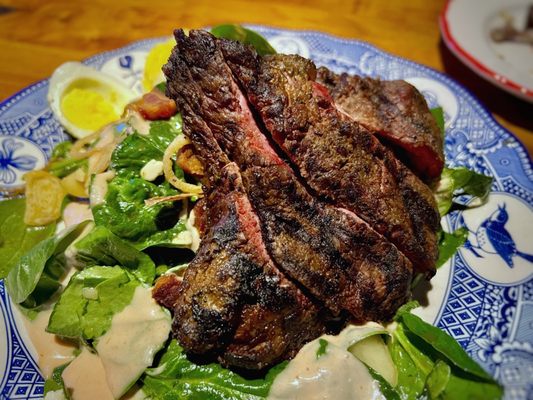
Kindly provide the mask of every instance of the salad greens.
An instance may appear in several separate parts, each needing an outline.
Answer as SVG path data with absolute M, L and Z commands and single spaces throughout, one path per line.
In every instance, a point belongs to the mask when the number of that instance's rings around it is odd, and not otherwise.
M 442 216 L 448 213 L 452 207 L 454 198 L 459 195 L 466 194 L 480 198 L 478 202 L 480 205 L 485 201 L 490 191 L 492 182 L 492 178 L 475 172 L 464 167 L 456 168 L 444 168 L 435 195 L 439 211 Z
M 133 247 L 126 241 L 115 235 L 104 226 L 97 226 L 89 232 L 89 233 L 73 244 L 73 264 L 84 268 L 97 265 L 119 265 L 126 268 L 130 272 L 140 281 L 151 286 L 155 277 L 155 264 L 149 256 Z
M 19 198 L 17 199 L 5 200 L 0 202 L 0 279 L 5 278 L 13 266 L 17 264 L 21 256 L 28 251 L 38 243 L 52 236 L 55 230 L 55 223 L 42 227 L 29 227 L 24 224 L 25 199 Z
M 396 390 L 406 399 L 428 398 L 432 399 L 498 399 L 502 397 L 503 391 L 500 385 L 471 358 L 455 340 L 437 327 L 432 326 L 410 312 L 411 308 L 418 303 L 412 302 L 406 307 L 400 308 L 395 318 L 398 325 L 392 333 L 389 348 L 399 374 Z
M 435 107 L 437 108 L 433 108 L 430 110 L 441 132 L 443 138 L 445 135 L 445 125 L 444 112 L 442 107 Z
M 211 400 L 224 399 L 247 400 L 266 398 L 274 379 L 286 366 L 287 362 L 282 363 L 270 369 L 263 379 L 247 379 L 232 371 L 214 363 L 200 365 L 194 363 L 189 360 L 176 340 L 172 340 L 160 360 L 157 366 L 146 371 L 146 375 L 142 379 L 142 389 L 152 400 L 175 399 L 202 399 Z
M 54 367 L 51 377 L 45 381 L 44 386 L 44 395 L 46 398 L 46 394 L 50 392 L 59 391 L 65 393 L 64 382 L 63 384 L 62 374 L 65 369 L 69 364 L 68 363 L 55 368 Z
M 469 233 L 467 229 L 463 227 L 458 229 L 452 233 L 448 233 L 442 230 L 439 233 L 439 257 L 436 263 L 436 267 L 439 268 L 457 252 L 457 249 L 463 245 L 467 239 Z
M 490 192 L 492 182 L 492 178 L 475 172 L 463 167 L 453 168 L 444 167 L 435 195 L 438 209 L 441 217 L 449 213 L 454 205 L 453 201 L 455 197 L 463 194 L 467 194 L 479 198 L 472 204 L 483 204 Z M 460 228 L 451 233 L 446 232 L 441 229 L 439 233 L 439 257 L 436 263 L 436 267 L 439 268 L 456 253 L 458 248 L 464 244 L 468 236 L 468 231 L 464 228 Z M 444 138 L 445 133 L 444 114 L 442 107 L 437 107 L 430 110 Z
M 11 270 L 6 279 L 7 288 L 12 300 L 16 303 L 20 303 L 27 308 L 35 308 L 49 299 L 59 289 L 61 285 L 59 281 L 64 274 L 65 270 L 65 249 L 82 233 L 88 222 L 84 222 L 78 225 L 73 226 L 64 230 L 57 235 L 44 240 L 40 242 L 27 253 L 21 257 L 19 261 Z
M 47 331 L 63 337 L 73 338 L 86 340 L 100 337 L 109 329 L 113 315 L 120 311 L 130 303 L 136 288 L 140 283 L 135 277 L 124 269 L 101 266 L 93 266 L 75 274 L 72 278 L 54 307 L 48 324 Z
M 264 37 L 257 33 L 240 25 L 230 24 L 223 24 L 212 28 L 211 33 L 218 38 L 223 38 L 236 41 L 253 46 L 259 55 L 276 54 L 275 50 Z
M 181 118 L 179 114 L 166 121 L 153 121 L 150 125 L 149 135 L 142 135 L 138 133 L 131 134 L 118 144 L 112 155 L 111 166 L 117 174 L 108 184 L 105 200 L 102 204 L 96 205 L 92 209 L 96 225 L 107 227 L 111 232 L 119 237 L 128 241 L 139 250 L 154 246 L 175 246 L 172 241 L 178 234 L 186 229 L 184 222 L 178 218 L 182 207 L 171 203 L 161 203 L 149 206 L 145 204 L 145 200 L 154 197 L 162 197 L 175 195 L 180 193 L 163 180 L 150 182 L 142 178 L 140 172 L 142 168 L 148 161 L 153 160 L 161 161 L 165 150 L 176 136 L 182 134 L 181 127 Z M 183 177 L 183 171 L 176 167 L 176 176 Z
M 53 150 L 51 158 L 47 165 L 47 170 L 52 174 L 60 178 L 62 178 L 68 175 L 76 170 L 81 167 L 87 167 L 87 159 L 74 159 L 69 156 L 69 152 L 73 145 L 73 143 L 69 141 L 64 141 L 66 142 L 59 143 Z

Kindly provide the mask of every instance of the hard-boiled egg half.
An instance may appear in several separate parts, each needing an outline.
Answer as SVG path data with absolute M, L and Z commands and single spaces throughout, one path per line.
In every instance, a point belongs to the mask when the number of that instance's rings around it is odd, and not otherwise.
M 67 62 L 56 69 L 50 79 L 48 95 L 49 104 L 55 116 L 69 133 L 76 138 L 82 138 L 94 132 L 107 124 L 120 118 L 126 105 L 136 97 L 135 93 L 117 78 L 77 62 Z

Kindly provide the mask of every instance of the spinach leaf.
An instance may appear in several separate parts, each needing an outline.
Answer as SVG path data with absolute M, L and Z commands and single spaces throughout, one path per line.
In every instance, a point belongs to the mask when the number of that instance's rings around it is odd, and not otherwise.
M 154 400 L 165 399 L 203 399 L 214 400 L 223 399 L 246 400 L 266 398 L 274 379 L 286 366 L 286 362 L 279 364 L 271 369 L 263 379 L 245 379 L 238 374 L 215 363 L 200 365 L 195 364 L 188 360 L 183 350 L 176 341 L 172 340 L 168 348 L 162 357 L 157 367 L 152 369 L 148 369 L 142 381 L 142 389 L 147 396 Z
M 402 324 L 410 332 L 426 342 L 429 345 L 443 356 L 449 362 L 466 373 L 488 381 L 493 381 L 492 377 L 479 366 L 464 350 L 453 338 L 440 329 L 423 321 L 422 319 L 415 315 L 410 313 L 404 313 L 400 318 Z
M 21 256 L 42 240 L 46 239 L 53 235 L 56 225 L 52 223 L 46 226 L 40 227 L 29 227 L 24 224 L 25 198 L 6 200 L 0 202 L 0 279 L 5 278 L 13 266 L 19 262 Z
M 165 150 L 174 139 L 178 135 L 182 134 L 182 122 L 180 114 L 177 114 L 168 120 L 154 121 L 150 123 L 150 130 L 148 135 L 142 135 L 138 133 L 134 133 L 125 138 L 115 149 L 112 155 L 111 166 L 119 176 L 136 177 L 140 177 L 140 170 L 149 160 L 163 160 L 163 155 Z
M 469 232 L 467 228 L 463 227 L 451 233 L 448 233 L 444 231 L 440 231 L 439 235 L 439 257 L 436 263 L 436 267 L 439 268 L 458 251 L 456 250 L 463 245 L 468 237 Z
M 387 400 L 400 400 L 401 398 L 397 391 L 376 371 L 367 365 L 365 365 L 373 379 L 378 383 L 380 391 Z
M 425 378 L 422 372 L 418 369 L 409 355 L 399 343 L 397 339 L 393 337 L 388 344 L 389 351 L 398 373 L 398 381 L 395 387 L 396 390 L 402 399 L 416 399 L 423 393 L 425 386 Z
M 223 38 L 236 41 L 253 46 L 259 55 L 276 54 L 276 52 L 266 39 L 257 33 L 240 25 L 230 24 L 217 25 L 211 29 L 211 33 L 218 38 Z
M 47 170 L 52 174 L 60 178 L 62 178 L 68 175 L 78 169 L 78 168 L 87 166 L 87 159 L 74 159 L 70 157 L 69 152 L 73 144 L 73 143 L 69 141 L 64 141 L 66 142 L 59 143 L 53 150 L 51 158 L 46 167 Z
M 501 399 L 503 395 L 503 390 L 496 382 L 478 381 L 474 380 L 470 377 L 463 377 L 453 374 L 449 378 L 448 384 L 442 393 L 440 398 L 444 400 L 494 400 Z
M 329 344 L 330 343 L 326 340 L 321 338 L 319 340 L 319 346 L 316 352 L 316 357 L 317 359 L 324 355 L 327 351 L 327 347 Z
M 173 246 L 172 241 L 178 234 L 186 229 L 184 222 L 179 219 L 181 204 L 175 205 L 171 203 L 161 203 L 150 206 L 146 205 L 144 201 L 152 197 L 173 195 L 177 192 L 162 185 L 156 185 L 141 178 L 125 178 L 118 176 L 109 181 L 106 197 L 103 203 L 92 208 L 94 218 L 97 225 L 106 227 L 117 236 L 130 242 L 135 247 L 140 250 L 157 245 Z
M 185 230 L 185 225 L 179 218 L 181 206 L 170 203 L 160 203 L 148 207 L 144 201 L 152 197 L 175 195 L 179 192 L 167 183 L 148 182 L 140 177 L 140 169 L 151 159 L 162 160 L 164 151 L 177 135 L 182 134 L 181 127 L 181 116 L 178 114 L 166 121 L 153 121 L 150 126 L 150 131 L 148 135 L 132 134 L 116 147 L 113 153 L 111 164 L 118 175 L 109 182 L 106 197 L 103 203 L 93 207 L 92 211 L 97 225 L 104 226 L 111 230 L 113 234 L 132 243 L 138 250 L 153 246 L 179 246 L 173 242 L 179 233 Z M 180 169 L 175 175 L 184 175 Z
M 64 272 L 64 263 L 62 257 L 65 250 L 82 232 L 89 221 L 86 221 L 66 229 L 56 235 L 40 242 L 20 258 L 19 262 L 11 269 L 6 279 L 7 288 L 12 300 L 16 303 L 22 303 L 23 306 L 29 308 L 35 308 L 49 299 L 57 290 L 61 286 L 59 280 Z
M 442 137 L 446 136 L 445 135 L 445 124 L 443 108 L 441 107 L 437 107 L 430 110 L 441 132 Z
M 449 382 L 451 374 L 451 370 L 450 366 L 441 360 L 437 360 L 435 364 L 433 369 L 429 375 L 427 379 L 426 384 L 431 399 L 437 399 L 443 393 Z
M 468 194 L 479 198 L 479 202 L 483 203 L 489 194 L 492 182 L 492 178 L 475 172 L 463 167 L 456 168 L 444 168 L 435 195 L 439 212 L 441 216 L 447 214 L 452 206 L 454 195 Z
M 90 232 L 73 245 L 75 255 L 74 259 L 84 268 L 96 265 L 119 265 L 126 268 L 138 279 L 142 282 L 151 285 L 155 277 L 155 265 L 149 256 L 139 251 L 127 242 L 121 239 L 106 228 L 102 226 L 97 226 Z
M 119 267 L 93 266 L 75 274 L 61 295 L 52 312 L 48 324 L 47 331 L 61 336 L 70 338 L 93 339 L 103 335 L 110 326 L 113 315 L 126 307 L 131 301 L 136 287 L 141 284 L 133 275 Z
M 63 372 L 69 364 L 68 363 L 57 367 L 54 369 L 50 378 L 45 381 L 44 386 L 44 397 L 47 393 L 55 391 L 62 391 L 65 395 L 66 393 L 62 376 Z
M 456 341 L 441 330 L 425 322 L 409 312 L 418 303 L 412 302 L 407 304 L 398 311 L 395 320 L 399 323 L 392 333 L 392 340 L 389 344 L 389 349 L 399 372 L 397 390 L 404 398 L 420 398 L 424 397 L 444 399 L 494 399 L 501 398 L 503 392 L 498 383 L 473 360 L 468 355 Z

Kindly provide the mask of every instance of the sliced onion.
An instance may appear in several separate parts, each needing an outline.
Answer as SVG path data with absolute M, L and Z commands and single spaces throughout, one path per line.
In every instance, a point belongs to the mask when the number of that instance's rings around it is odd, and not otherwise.
M 202 193 L 202 186 L 190 184 L 177 178 L 173 170 L 173 161 L 172 157 L 179 152 L 182 147 L 190 143 L 190 141 L 183 135 L 178 135 L 165 150 L 163 158 L 163 169 L 166 180 L 173 186 L 184 193 L 188 193 L 198 195 Z
M 73 145 L 69 153 L 72 158 L 77 159 L 84 159 L 89 157 L 93 154 L 105 148 L 112 147 L 116 142 L 117 138 L 115 132 L 115 127 L 120 120 L 107 125 L 90 135 L 76 141 Z M 89 149 L 85 147 L 89 145 Z

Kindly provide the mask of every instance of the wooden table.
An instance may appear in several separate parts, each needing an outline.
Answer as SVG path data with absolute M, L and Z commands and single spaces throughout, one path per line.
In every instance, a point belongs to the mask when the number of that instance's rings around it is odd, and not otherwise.
M 499 122 L 519 137 L 533 154 L 533 106 L 517 99 L 491 86 L 464 67 L 441 43 L 437 19 L 445 0 L 386 0 L 382 1 L 362 0 L 268 0 L 264 1 L 230 0 L 219 1 L 107 0 L 76 1 L 72 0 L 0 0 L 0 99 L 4 99 L 15 92 L 36 81 L 49 76 L 58 65 L 69 60 L 80 60 L 96 53 L 122 46 L 137 39 L 169 35 L 175 27 L 199 27 L 227 22 L 265 24 L 282 27 L 319 30 L 343 37 L 365 40 L 389 52 L 446 72 L 465 85 L 492 111 Z

